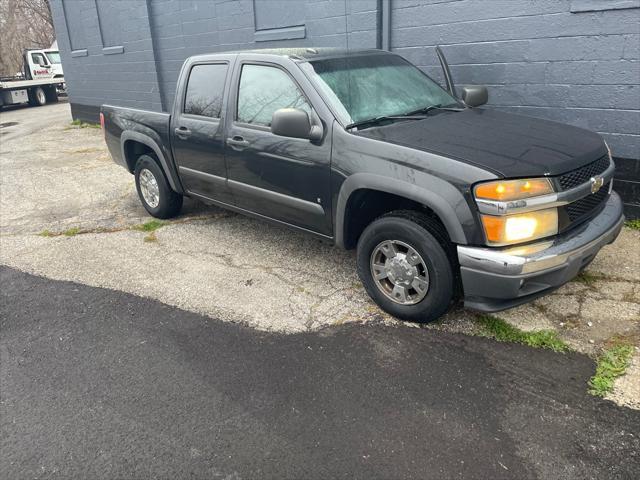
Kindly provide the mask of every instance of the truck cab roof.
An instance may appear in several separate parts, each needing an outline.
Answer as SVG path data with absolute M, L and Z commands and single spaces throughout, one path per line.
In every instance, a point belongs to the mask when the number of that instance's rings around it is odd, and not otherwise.
M 282 57 L 286 57 L 296 61 L 310 61 L 324 59 L 342 58 L 351 56 L 370 55 L 380 54 L 381 55 L 387 55 L 392 53 L 386 51 L 375 49 L 350 49 L 326 47 L 307 47 L 303 48 L 273 48 L 257 49 L 241 50 L 199 55 L 190 57 L 193 61 L 206 60 L 213 58 L 217 55 L 234 55 L 249 54 L 253 56 L 258 55 Z

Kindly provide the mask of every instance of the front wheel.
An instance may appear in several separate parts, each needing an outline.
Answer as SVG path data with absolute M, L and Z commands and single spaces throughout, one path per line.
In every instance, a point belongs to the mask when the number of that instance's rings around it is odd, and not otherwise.
M 136 188 L 140 199 L 144 207 L 148 213 L 157 218 L 165 219 L 174 217 L 180 212 L 183 201 L 183 196 L 173 191 L 170 186 L 162 170 L 154 158 L 149 155 L 142 155 L 137 161 L 135 169 L 135 178 Z
M 445 250 L 447 246 L 447 239 L 439 224 L 420 212 L 406 211 L 397 211 L 383 216 L 371 223 L 363 232 L 358 242 L 357 253 L 358 273 L 369 296 L 386 312 L 400 319 L 424 323 L 435 320 L 446 312 L 453 298 L 455 277 L 450 257 Z

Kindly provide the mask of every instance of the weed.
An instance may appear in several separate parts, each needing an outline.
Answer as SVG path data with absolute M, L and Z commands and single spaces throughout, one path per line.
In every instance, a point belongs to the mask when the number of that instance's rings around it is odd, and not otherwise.
M 573 279 L 573 281 L 582 283 L 588 286 L 593 286 L 595 283 L 599 278 L 598 276 L 590 273 L 585 270 L 578 275 Z
M 46 237 L 53 237 L 58 235 L 48 230 L 44 230 L 38 234 L 39 236 Z
M 524 344 L 532 347 L 550 349 L 557 352 L 566 352 L 571 348 L 557 336 L 557 332 L 549 330 L 542 330 L 530 332 L 523 331 L 499 318 L 487 315 L 477 316 L 477 321 L 483 329 L 482 333 L 499 341 Z
M 637 219 L 633 220 L 629 220 L 625 222 L 625 225 L 630 228 L 636 230 L 640 230 L 640 219 Z
M 618 344 L 604 350 L 600 355 L 597 360 L 596 372 L 589 382 L 590 390 L 590 394 L 602 397 L 612 391 L 615 379 L 624 374 L 630 362 L 634 349 L 633 345 L 627 344 Z
M 158 220 L 152 220 L 145 223 L 133 226 L 132 229 L 145 232 L 153 232 L 158 229 L 166 225 L 168 223 Z
M 69 237 L 71 237 L 77 235 L 82 232 L 81 231 L 80 228 L 76 227 L 72 227 L 62 232 L 62 235 Z
M 65 128 L 65 130 L 71 129 L 71 127 L 88 128 L 95 128 L 99 129 L 101 128 L 100 124 L 83 122 L 83 121 L 77 119 L 70 122 L 69 127 Z

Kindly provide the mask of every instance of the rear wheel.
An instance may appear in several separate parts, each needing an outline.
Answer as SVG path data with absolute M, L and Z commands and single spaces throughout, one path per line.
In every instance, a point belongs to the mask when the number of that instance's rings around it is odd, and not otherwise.
M 47 97 L 45 92 L 43 88 L 39 87 L 29 92 L 29 103 L 33 106 L 44 106 L 47 102 Z
M 149 155 L 142 155 L 137 161 L 135 169 L 135 178 L 136 188 L 140 199 L 144 207 L 148 213 L 157 218 L 165 219 L 174 217 L 180 212 L 183 201 L 183 196 L 173 191 L 170 186 L 162 170 L 156 161 L 155 158 Z
M 358 242 L 357 253 L 358 273 L 368 294 L 383 310 L 400 319 L 418 322 L 429 322 L 435 320 L 445 313 L 451 303 L 455 288 L 455 278 L 451 259 L 448 253 L 448 239 L 438 222 L 419 212 L 407 211 L 396 211 L 381 217 L 366 227 Z

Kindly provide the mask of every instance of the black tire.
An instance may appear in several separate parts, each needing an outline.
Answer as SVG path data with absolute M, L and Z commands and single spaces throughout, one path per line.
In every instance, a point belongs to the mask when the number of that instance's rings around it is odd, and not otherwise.
M 50 85 L 52 86 L 47 87 L 45 91 L 45 92 L 47 103 L 57 103 L 58 101 L 58 96 L 56 88 L 54 85 Z
M 137 192 L 141 202 L 148 213 L 154 217 L 162 219 L 166 219 L 174 217 L 179 214 L 183 203 L 183 196 L 172 190 L 163 171 L 154 157 L 145 154 L 139 157 L 136 164 L 135 171 L 135 180 Z M 154 178 L 157 184 L 158 200 L 157 205 L 153 205 L 148 202 L 142 192 L 141 181 L 140 177 L 142 172 L 150 172 Z
M 47 96 L 45 92 L 42 87 L 38 87 L 33 90 L 29 92 L 29 104 L 33 106 L 44 106 L 47 102 Z
M 436 320 L 446 312 L 451 304 L 456 288 L 456 277 L 454 273 L 454 258 L 451 245 L 446 234 L 440 224 L 432 218 L 420 212 L 412 211 L 394 211 L 377 219 L 366 227 L 359 239 L 357 247 L 357 267 L 360 278 L 369 296 L 386 312 L 400 319 L 414 322 L 425 323 Z M 370 261 L 376 247 L 387 240 L 394 240 L 409 245 L 421 256 L 429 276 L 429 285 L 425 296 L 418 302 L 410 305 L 397 303 L 384 294 L 372 274 Z

